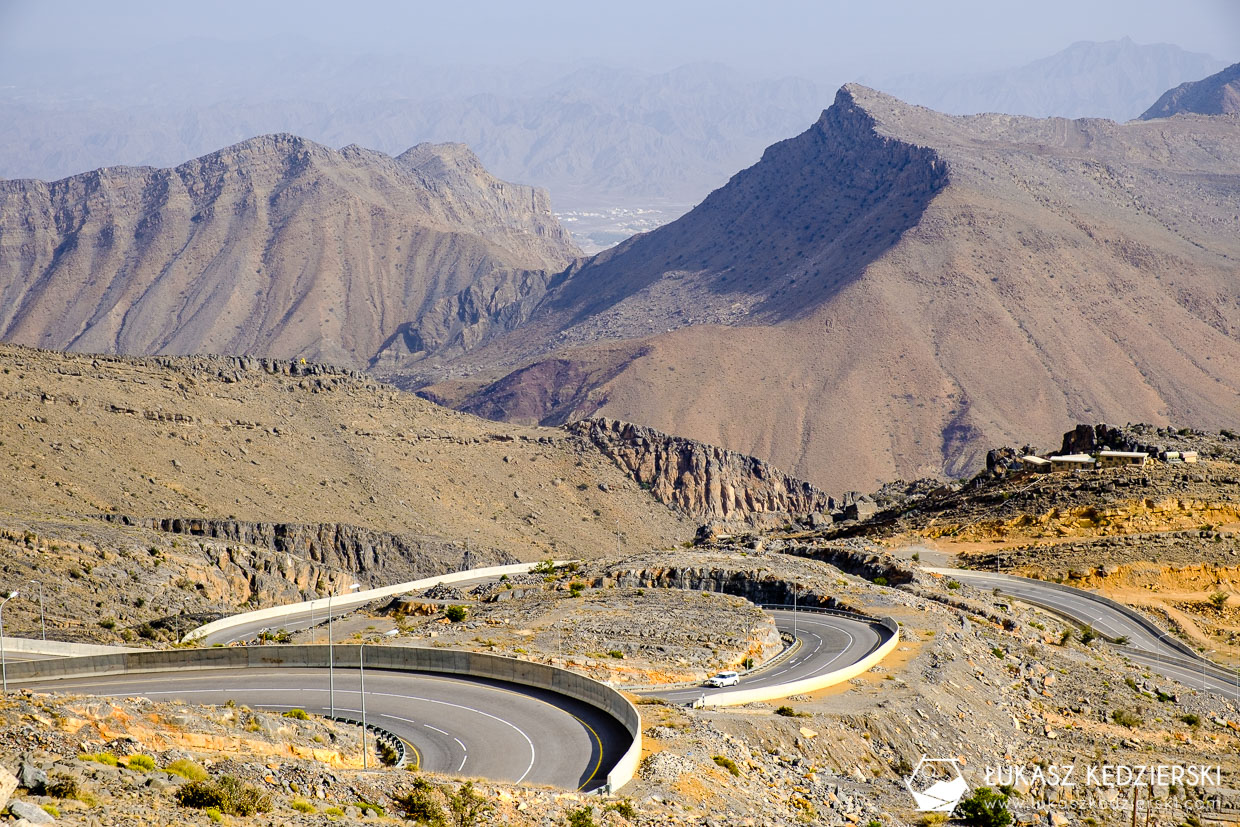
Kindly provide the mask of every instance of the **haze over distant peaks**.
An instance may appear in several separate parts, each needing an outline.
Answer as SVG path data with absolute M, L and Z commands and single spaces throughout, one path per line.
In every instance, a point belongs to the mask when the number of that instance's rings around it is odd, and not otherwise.
M 1167 91 L 1147 110 L 1140 117 L 1144 119 L 1160 118 L 1182 113 L 1193 113 L 1205 115 L 1215 115 L 1240 113 L 1240 62 L 1199 81 L 1187 82 Z
M 1220 69 L 1225 63 L 1207 54 L 1190 52 L 1170 44 L 1136 44 L 1129 37 L 1113 42 L 1080 41 L 1053 55 L 1011 69 L 954 78 L 922 74 L 893 79 L 882 84 L 884 90 L 911 102 L 951 114 L 990 112 L 1045 117 L 1103 117 L 1122 122 L 1136 117 L 1163 91 L 1182 82 L 1198 79 Z

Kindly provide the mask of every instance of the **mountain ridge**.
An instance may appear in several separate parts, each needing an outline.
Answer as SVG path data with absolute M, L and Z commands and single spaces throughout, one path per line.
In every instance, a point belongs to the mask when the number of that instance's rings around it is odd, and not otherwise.
M 1172 116 L 1178 114 L 1192 113 L 1204 115 L 1223 115 L 1240 113 L 1240 62 L 1200 80 L 1185 82 L 1167 91 L 1147 110 L 1139 116 L 1143 120 Z
M 351 145 L 338 151 L 287 133 L 254 137 L 173 168 L 110 167 L 51 182 L 23 179 L 0 182 L 0 335 L 7 341 L 55 348 L 136 353 L 225 353 L 308 358 L 363 367 L 394 329 L 427 306 L 480 280 L 509 278 L 515 272 L 560 270 L 580 254 L 551 214 L 546 191 L 502 182 L 488 174 L 467 147 L 419 145 L 397 158 Z
M 683 218 L 572 267 L 521 325 L 472 352 L 434 366 L 424 393 L 463 409 L 517 421 L 555 423 L 596 415 L 631 421 L 763 458 L 826 489 L 870 488 L 882 478 L 965 475 L 981 466 L 986 441 L 1053 438 L 1071 421 L 1111 417 L 1226 425 L 1240 389 L 1237 300 L 1236 174 L 1224 161 L 1240 147 L 1240 130 L 1226 123 L 1185 124 L 943 115 L 857 85 L 846 85 L 827 114 L 796 139 L 782 142 Z M 800 232 L 846 245 L 862 264 L 828 279 L 800 262 L 769 255 L 773 245 Z M 820 156 L 845 155 L 854 140 L 891 154 L 855 192 L 811 151 L 816 135 L 831 143 Z M 795 210 L 798 187 L 847 214 L 835 227 L 818 208 L 808 229 Z M 716 203 L 742 207 L 730 224 L 711 215 Z M 805 154 L 778 172 L 773 160 L 788 148 Z M 879 191 L 877 212 L 845 212 Z M 862 109 L 872 125 L 846 121 L 852 108 Z M 895 224 L 872 220 L 879 213 L 897 217 Z M 770 174 L 766 186 L 745 189 Z

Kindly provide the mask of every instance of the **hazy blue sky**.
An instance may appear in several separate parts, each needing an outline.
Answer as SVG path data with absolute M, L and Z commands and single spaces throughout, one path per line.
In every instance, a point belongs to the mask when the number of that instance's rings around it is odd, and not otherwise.
M 140 50 L 192 38 L 246 41 L 292 38 L 322 44 L 327 52 L 398 54 L 431 63 L 506 63 L 534 58 L 562 62 L 590 59 L 662 69 L 695 60 L 716 60 L 747 68 L 764 67 L 774 72 L 832 76 L 925 69 L 942 73 L 1014 65 L 1052 53 L 1077 40 L 1110 40 L 1128 36 L 1141 43 L 1167 42 L 1229 60 L 1240 60 L 1240 2 L 1233 0 L 1043 0 L 1010 3 L 999 0 L 859 0 L 835 2 L 804 0 L 616 0 L 459 0 L 397 3 L 390 0 L 302 0 L 272 3 L 261 0 L 67 2 L 63 0 L 0 0 L 0 55 L 50 48 L 68 56 L 83 49 Z

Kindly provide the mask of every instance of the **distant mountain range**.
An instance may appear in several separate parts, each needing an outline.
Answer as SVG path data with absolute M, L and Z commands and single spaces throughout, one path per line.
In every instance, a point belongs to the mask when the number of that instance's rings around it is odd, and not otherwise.
M 880 84 L 882 89 L 902 99 L 950 114 L 1001 113 L 1044 117 L 1100 117 L 1122 122 L 1138 117 L 1164 91 L 1183 82 L 1198 79 L 1223 67 L 1225 63 L 1207 54 L 1189 52 L 1171 44 L 1137 44 L 1126 38 L 1116 41 L 1075 43 L 1058 53 L 1012 69 L 955 78 L 921 74 L 889 79 Z
M 661 208 L 674 217 L 698 202 L 737 170 L 756 161 L 765 147 L 810 123 L 831 99 L 838 84 L 798 78 L 766 79 L 715 64 L 693 64 L 660 74 L 600 66 L 424 67 L 390 58 L 359 58 L 337 65 L 274 46 L 258 50 L 202 42 L 185 44 L 170 61 L 166 50 L 127 58 L 128 72 L 110 68 L 115 61 L 84 55 L 81 61 L 0 58 L 0 177 L 54 179 L 99 167 L 120 164 L 170 166 L 263 133 L 291 132 L 334 147 L 354 143 L 394 154 L 417 142 L 465 142 L 500 178 L 548 188 L 556 209 L 599 209 L 623 205 Z M 1002 111 L 1013 114 L 1133 118 L 1168 88 L 1222 69 L 1222 62 L 1173 47 L 1120 42 L 1079 44 L 1027 66 L 982 76 L 877 78 L 869 82 L 905 99 L 948 112 Z M 267 78 L 256 95 L 254 77 Z
M 1186 82 L 1168 91 L 1139 117 L 1146 119 L 1169 117 L 1176 114 L 1191 113 L 1206 115 L 1235 114 L 1240 113 L 1240 62 L 1199 81 Z
M 338 151 L 292 135 L 263 135 L 171 169 L 109 168 L 54 182 L 0 181 L 0 339 L 51 348 L 136 353 L 227 353 L 307 358 L 360 367 L 454 407 L 510 421 L 556 423 L 594 415 L 623 419 L 758 456 L 831 490 L 869 488 L 884 479 L 966 474 L 993 444 L 1050 444 L 1072 421 L 1174 421 L 1201 427 L 1232 426 L 1240 390 L 1240 170 L 1240 122 L 1230 117 L 1180 117 L 1126 123 L 988 114 L 955 118 L 848 84 L 808 130 L 775 144 L 681 219 L 583 260 L 554 219 L 545 192 L 499 181 L 462 145 L 419 145 L 396 157 L 352 145 Z

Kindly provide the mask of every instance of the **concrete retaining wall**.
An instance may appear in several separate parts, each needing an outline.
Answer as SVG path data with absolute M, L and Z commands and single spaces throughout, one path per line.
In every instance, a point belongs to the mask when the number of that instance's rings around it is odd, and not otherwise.
M 455 650 L 412 647 L 366 646 L 366 668 L 413 672 L 428 672 L 485 678 L 549 690 L 588 704 L 616 718 L 632 736 L 631 746 L 609 771 L 606 784 L 612 794 L 632 779 L 641 755 L 641 723 L 637 708 L 622 695 L 606 685 L 570 671 L 508 657 Z M 7 665 L 9 684 L 88 676 L 173 671 L 282 666 L 290 668 L 327 668 L 329 647 L 322 645 L 292 645 L 128 652 L 61 659 L 17 662 Z M 358 645 L 335 645 L 334 661 L 337 668 L 356 668 L 360 659 Z
M 740 705 L 783 698 L 793 695 L 809 693 L 830 687 L 851 679 L 867 671 L 882 661 L 899 643 L 899 624 L 893 619 L 888 617 L 873 622 L 883 628 L 889 635 L 888 639 L 862 659 L 840 669 L 810 678 L 754 689 L 714 694 L 705 698 L 704 705 L 718 707 Z
M 142 651 L 134 648 L 93 644 L 70 643 L 58 641 L 44 641 L 40 639 L 18 638 L 5 636 L 3 640 L 4 649 L 7 653 L 18 654 L 32 654 L 57 657 L 74 657 Z
M 438 584 L 449 584 L 481 578 L 496 578 L 507 575 L 528 573 L 537 563 L 518 564 L 480 568 L 422 579 L 393 585 L 343 594 L 329 598 L 320 598 L 310 601 L 271 607 L 235 615 L 211 622 L 189 632 L 184 636 L 186 641 L 198 640 L 208 635 L 259 620 L 273 620 L 313 610 L 324 612 L 324 619 L 330 602 L 333 612 L 367 603 L 373 600 L 425 589 Z M 556 565 L 562 565 L 564 561 L 557 561 Z

